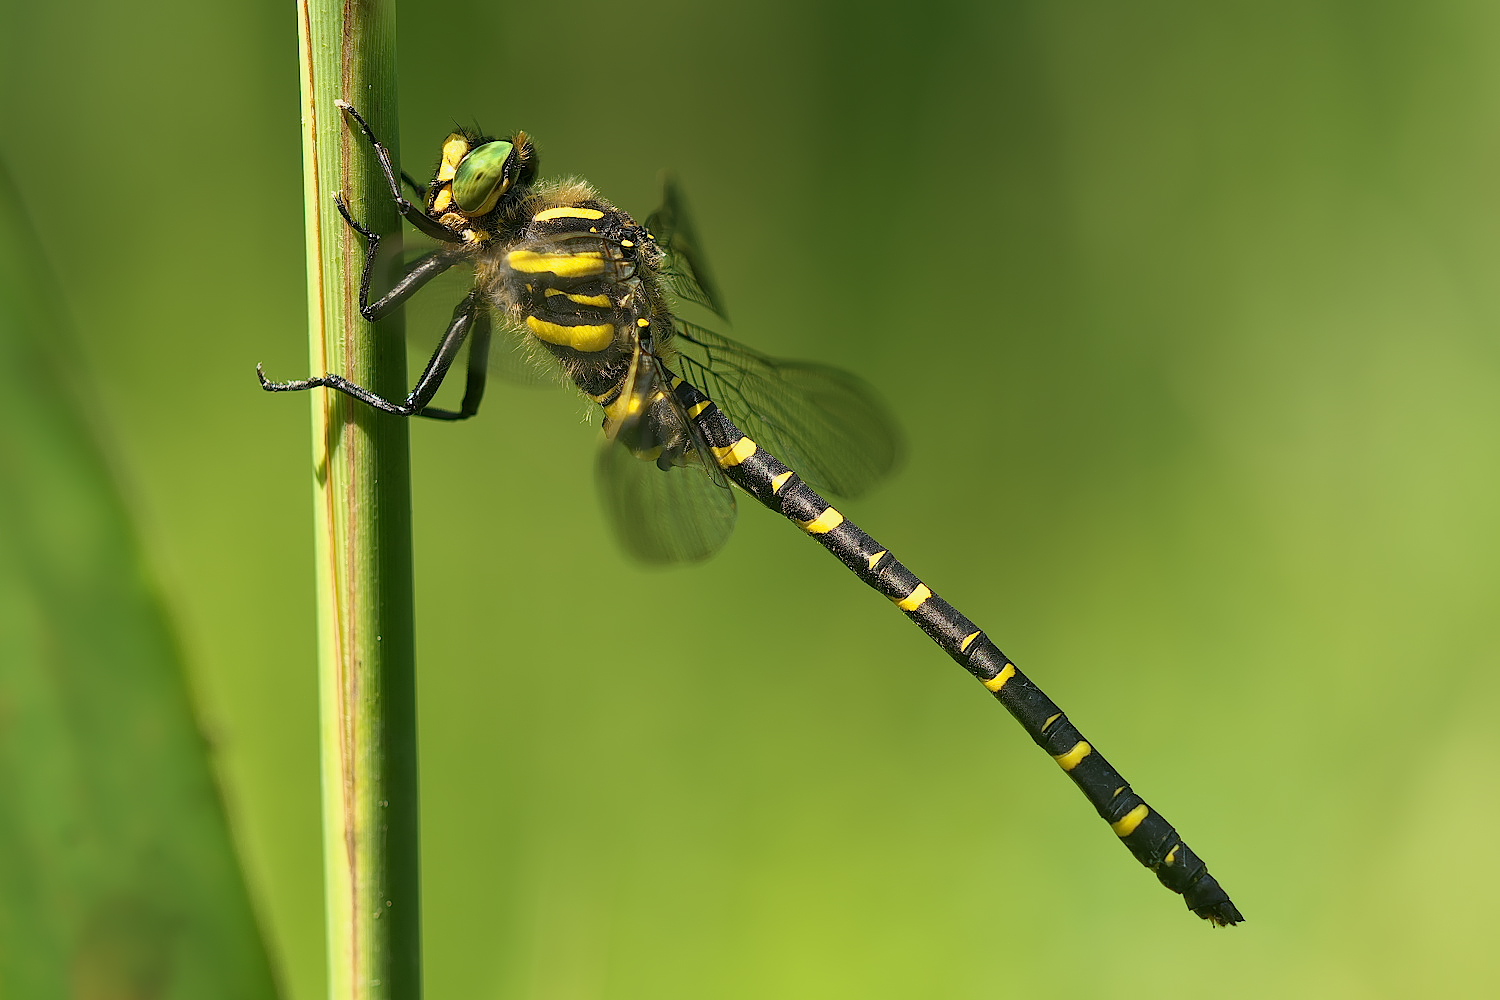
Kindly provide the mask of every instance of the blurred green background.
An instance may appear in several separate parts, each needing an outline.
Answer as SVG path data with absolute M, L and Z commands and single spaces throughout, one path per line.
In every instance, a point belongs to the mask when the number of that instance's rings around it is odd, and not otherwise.
M 894 482 L 845 509 L 992 634 L 1205 857 L 1250 921 L 1212 933 L 1139 868 L 1022 731 L 928 641 L 779 518 L 747 506 L 731 547 L 703 568 L 651 573 L 623 561 L 597 512 L 585 406 L 567 393 L 496 386 L 476 422 L 414 425 L 428 995 L 501 998 L 984 998 L 1045 990 L 1056 996 L 1386 997 L 1493 994 L 1500 986 L 1493 899 L 1500 890 L 1496 624 L 1500 387 L 1495 276 L 1500 266 L 1500 7 L 1478 0 L 932 3 L 405 4 L 399 34 L 404 163 L 422 175 L 454 121 L 535 133 L 546 172 L 583 174 L 639 218 L 654 206 L 660 167 L 681 175 L 741 338 L 769 352 L 838 362 L 878 385 L 903 415 L 910 457 Z M 307 402 L 258 392 L 253 365 L 290 378 L 307 370 L 295 29 L 290 3 L 7 3 L 0 37 L 0 144 L 67 294 L 56 308 L 82 335 L 81 357 L 185 644 L 259 911 L 293 999 L 321 996 L 322 966 Z M 413 330 L 413 355 L 425 356 L 437 331 Z

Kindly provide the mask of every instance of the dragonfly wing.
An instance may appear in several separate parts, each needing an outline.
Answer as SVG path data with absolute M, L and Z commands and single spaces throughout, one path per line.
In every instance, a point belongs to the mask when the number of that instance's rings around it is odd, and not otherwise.
M 655 359 L 639 352 L 614 411 L 626 416 L 607 418 L 604 441 L 597 462 L 597 478 L 603 502 L 617 537 L 630 554 L 643 562 L 664 564 L 701 560 L 719 551 L 731 535 L 736 517 L 736 501 L 727 480 L 711 457 L 700 434 L 662 380 Z
M 727 319 L 721 296 L 707 268 L 701 244 L 687 211 L 680 187 L 673 175 L 664 175 L 662 206 L 647 218 L 646 227 L 667 255 L 664 274 L 673 291 L 682 298 L 696 303 L 710 310 L 721 318 Z
M 900 431 L 890 412 L 871 387 L 853 375 L 829 366 L 768 358 L 731 339 L 693 324 L 678 321 L 677 347 L 684 374 L 716 402 L 725 413 L 752 438 L 792 468 L 815 489 L 843 497 L 858 496 L 893 471 L 900 457 Z

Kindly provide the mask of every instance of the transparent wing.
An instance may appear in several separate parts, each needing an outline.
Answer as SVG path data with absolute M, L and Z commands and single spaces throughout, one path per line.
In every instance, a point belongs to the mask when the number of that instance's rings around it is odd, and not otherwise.
M 639 351 L 621 398 L 632 402 L 619 408 L 632 416 L 607 423 L 597 465 L 597 479 L 604 505 L 619 541 L 632 556 L 645 562 L 661 564 L 702 560 L 725 545 L 735 524 L 736 504 L 730 485 L 709 455 L 705 443 L 659 375 L 655 360 Z
M 673 176 L 668 174 L 663 177 L 663 202 L 660 208 L 646 219 L 646 227 L 657 243 L 667 254 L 665 273 L 668 283 L 679 296 L 707 308 L 723 319 L 729 318 L 722 304 L 722 298 L 707 269 L 700 242 L 690 220 L 680 188 Z
M 871 387 L 851 374 L 829 366 L 769 358 L 711 330 L 678 320 L 676 343 L 684 376 L 705 392 L 750 437 L 788 465 L 817 490 L 843 497 L 857 496 L 893 471 L 900 455 L 900 434 L 895 420 Z

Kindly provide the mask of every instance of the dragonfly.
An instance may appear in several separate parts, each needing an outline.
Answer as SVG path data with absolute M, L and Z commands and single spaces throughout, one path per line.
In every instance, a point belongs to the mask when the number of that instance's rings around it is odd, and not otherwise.
M 893 469 L 897 456 L 896 424 L 871 388 L 838 368 L 771 358 L 681 316 L 686 301 L 723 320 L 726 313 L 676 184 L 668 181 L 662 206 L 641 225 L 582 181 L 540 179 L 536 147 L 524 131 L 501 139 L 460 128 L 443 140 L 437 169 L 425 188 L 400 171 L 358 110 L 341 100 L 338 105 L 372 148 L 400 216 L 436 244 L 403 266 L 389 291 L 370 298 L 382 237 L 356 220 L 340 195 L 337 209 L 366 246 L 358 308 L 371 323 L 394 311 L 440 274 L 460 266 L 473 269 L 473 280 L 410 394 L 392 401 L 335 373 L 300 380 L 273 382 L 258 365 L 261 387 L 274 393 L 330 388 L 392 415 L 462 421 L 477 414 L 486 386 L 492 337 L 498 329 L 515 345 L 559 373 L 602 409 L 604 438 L 596 471 L 614 531 L 630 554 L 648 563 L 682 563 L 709 557 L 728 541 L 736 516 L 736 489 L 789 520 L 843 563 L 859 580 L 889 600 L 999 701 L 1072 780 L 1129 851 L 1196 914 L 1218 927 L 1240 923 L 1244 917 L 1201 859 L 1081 733 L 1071 720 L 987 635 L 822 495 L 856 496 Z M 466 382 L 458 410 L 436 407 L 432 401 L 466 346 Z M 404 197 L 402 179 L 423 199 L 420 205 Z

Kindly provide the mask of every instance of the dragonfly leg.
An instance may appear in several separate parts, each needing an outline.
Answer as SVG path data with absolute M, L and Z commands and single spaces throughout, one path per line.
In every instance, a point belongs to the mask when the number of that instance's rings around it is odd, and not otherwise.
M 431 218 L 421 209 L 403 196 L 395 167 L 388 149 L 377 138 L 363 117 L 352 105 L 340 100 L 335 103 L 350 117 L 354 120 L 373 148 L 399 213 L 416 228 L 430 237 L 445 242 L 462 242 L 462 236 Z
M 365 243 L 365 259 L 361 275 L 359 302 L 361 315 L 369 322 L 375 322 L 387 315 L 427 283 L 457 263 L 460 257 L 450 250 L 441 247 L 423 255 L 408 265 L 405 272 L 385 295 L 373 303 L 369 302 L 370 289 L 382 236 L 366 227 L 354 218 L 341 194 L 335 197 L 337 208 L 347 224 L 361 236 Z
M 471 350 L 468 383 L 461 410 L 455 412 L 427 406 L 441 386 L 479 315 L 476 294 L 470 293 L 456 309 L 451 323 L 411 392 L 403 402 L 396 403 L 339 375 L 330 373 L 317 378 L 279 382 L 268 380 L 261 365 L 256 368 L 263 389 L 274 392 L 299 391 L 322 387 L 340 391 L 380 411 L 403 417 L 422 416 L 450 420 L 464 419 L 475 414 L 483 391 L 489 331 L 487 319 L 480 319 L 481 331 L 475 346 L 487 348 L 478 355 Z M 476 360 L 479 365 L 476 377 Z
M 458 412 L 426 406 L 417 415 L 435 419 L 450 420 L 468 419 L 477 413 L 485 391 L 491 332 L 489 316 L 481 309 L 473 309 L 469 341 L 465 392 Z

